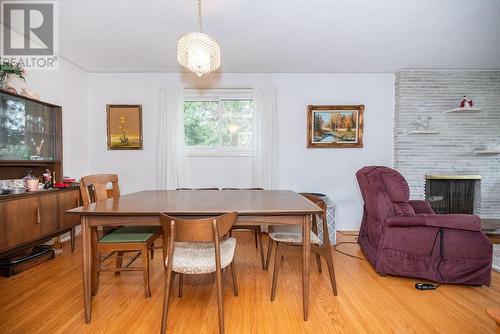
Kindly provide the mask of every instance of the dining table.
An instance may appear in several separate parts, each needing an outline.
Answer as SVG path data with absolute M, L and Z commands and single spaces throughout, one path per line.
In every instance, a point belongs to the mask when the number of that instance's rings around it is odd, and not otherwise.
M 80 216 L 81 224 L 82 246 L 83 291 L 85 322 L 90 324 L 91 318 L 93 289 L 96 284 L 92 270 L 92 261 L 97 261 L 96 240 L 91 235 L 97 235 L 97 226 L 160 226 L 159 213 L 164 213 L 172 216 L 189 218 L 214 216 L 230 212 L 236 211 L 238 215 L 235 225 L 275 225 L 279 224 L 298 225 L 302 226 L 303 245 L 302 250 L 302 277 L 303 317 L 306 322 L 308 318 L 310 255 L 310 238 L 312 215 L 321 214 L 322 210 L 318 206 L 296 192 L 284 190 L 145 190 L 103 200 L 84 206 L 68 210 L 67 214 Z

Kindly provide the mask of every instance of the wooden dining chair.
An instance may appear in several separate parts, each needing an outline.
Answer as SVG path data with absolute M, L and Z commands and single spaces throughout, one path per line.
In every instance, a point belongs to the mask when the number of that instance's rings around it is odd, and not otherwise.
M 255 247 L 260 250 L 260 256 L 262 269 L 265 269 L 266 266 L 263 246 L 262 235 L 262 230 L 260 225 L 239 225 L 237 226 L 233 226 L 230 232 L 237 231 L 242 231 L 253 232 L 255 241 Z M 263 188 L 223 188 L 220 190 L 263 190 Z
M 162 229 L 157 227 L 139 226 L 126 226 L 105 231 L 100 239 L 96 227 L 92 227 L 92 243 L 93 247 L 92 272 L 93 288 L 92 295 L 96 295 L 98 289 L 99 277 L 99 273 L 105 271 L 113 271 L 118 275 L 123 271 L 142 271 L 144 280 L 145 298 L 151 297 L 149 273 L 149 252 L 152 259 L 154 255 L 154 243 L 162 234 Z M 98 201 L 120 196 L 118 180 L 118 176 L 113 174 L 98 174 L 81 177 L 80 186 L 80 190 L 84 206 Z M 114 255 L 116 253 L 116 259 L 115 268 L 103 267 L 102 263 Z M 124 254 L 130 252 L 137 253 L 122 267 Z M 142 267 L 132 267 L 130 266 L 140 255 L 142 259 Z M 101 259 L 101 253 L 109 253 Z M 107 185 L 111 185 L 110 189 Z
M 222 294 L 223 290 L 223 276 L 226 267 L 231 266 L 234 296 L 238 295 L 234 258 L 236 239 L 232 237 L 225 237 L 236 221 L 237 213 L 231 212 L 220 216 L 200 219 L 179 219 L 161 213 L 160 220 L 163 230 L 166 259 L 166 274 L 161 329 L 162 334 L 166 333 L 169 299 L 171 287 L 175 274 L 179 274 L 179 298 L 182 294 L 183 274 L 199 274 L 216 273 L 216 278 L 219 324 L 219 333 L 224 333 L 224 315 Z
M 271 225 L 269 228 L 269 242 L 266 265 L 266 269 L 268 268 L 274 242 L 276 244 L 274 266 L 271 295 L 271 301 L 274 301 L 276 293 L 278 275 L 281 262 L 284 252 L 283 246 L 302 247 L 303 237 L 302 226 L 294 225 Z M 323 211 L 321 215 L 323 240 L 318 239 L 316 215 L 313 215 L 310 237 L 311 247 L 311 251 L 315 253 L 318 269 L 320 273 L 322 272 L 321 261 L 321 256 L 325 259 L 328 268 L 333 294 L 337 296 L 337 291 L 335 275 L 326 215 L 326 210 L 327 206 L 325 202 L 318 197 L 308 193 L 300 193 L 305 197 L 320 207 Z

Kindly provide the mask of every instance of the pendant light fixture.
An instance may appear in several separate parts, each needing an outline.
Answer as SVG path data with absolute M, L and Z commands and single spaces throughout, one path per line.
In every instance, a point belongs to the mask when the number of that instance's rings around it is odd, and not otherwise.
M 200 76 L 218 70 L 221 64 L 220 47 L 216 40 L 202 32 L 201 0 L 198 0 L 198 31 L 186 33 L 180 36 L 177 43 L 177 59 L 180 65 Z

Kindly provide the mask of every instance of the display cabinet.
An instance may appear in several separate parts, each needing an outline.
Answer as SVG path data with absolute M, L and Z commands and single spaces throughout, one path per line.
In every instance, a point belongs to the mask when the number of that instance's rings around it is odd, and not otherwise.
M 62 178 L 62 108 L 59 106 L 31 99 L 4 91 L 0 91 L 0 179 L 18 179 L 26 175 L 27 170 L 32 169 L 35 175 L 40 175 L 47 169 L 56 173 L 56 179 Z
M 36 176 L 40 176 L 48 169 L 51 173 L 55 172 L 55 182 L 62 180 L 62 108 L 56 105 L 28 98 L 0 90 L 0 179 L 4 188 L 7 182 L 22 182 L 22 178 L 30 171 Z M 31 247 L 54 236 L 71 231 L 72 246 L 74 246 L 74 227 L 79 224 L 79 219 L 65 214 L 66 210 L 79 206 L 79 187 L 71 187 L 63 190 L 57 189 L 51 189 L 13 194 L 0 191 L 0 256 L 12 252 L 17 249 Z

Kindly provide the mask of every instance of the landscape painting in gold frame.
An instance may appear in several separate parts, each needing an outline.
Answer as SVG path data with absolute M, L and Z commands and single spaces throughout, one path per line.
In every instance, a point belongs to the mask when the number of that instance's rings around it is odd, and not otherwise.
M 363 148 L 363 119 L 364 105 L 308 105 L 308 113 L 307 148 Z
M 107 119 L 107 145 L 109 150 L 141 150 L 143 145 L 142 132 L 142 105 L 106 105 Z

